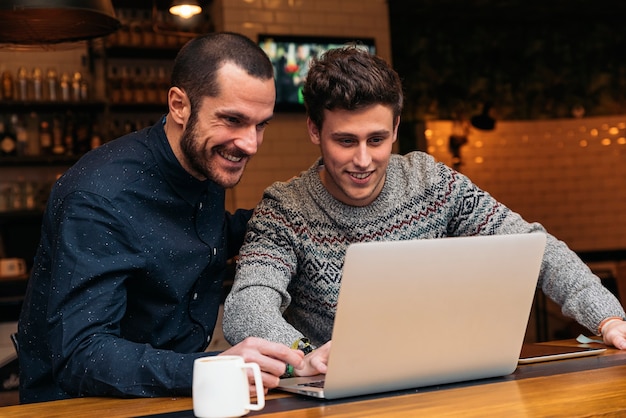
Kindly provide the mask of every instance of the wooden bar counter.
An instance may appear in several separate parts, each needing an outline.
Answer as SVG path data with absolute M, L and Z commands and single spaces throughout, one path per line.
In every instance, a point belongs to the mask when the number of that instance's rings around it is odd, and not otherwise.
M 524 365 L 520 365 L 514 373 L 505 377 L 360 397 L 329 401 L 317 400 L 275 392 L 268 394 L 264 411 L 252 412 L 246 416 L 303 418 L 320 417 L 440 417 L 445 416 L 482 417 L 529 417 L 626 416 L 626 352 L 609 348 L 605 353 L 595 356 Z M 5 407 L 0 409 L 0 417 L 125 417 L 194 418 L 191 398 L 112 399 L 108 398 L 79 398 L 74 399 Z M 551 344 L 579 345 L 571 341 L 560 341 Z

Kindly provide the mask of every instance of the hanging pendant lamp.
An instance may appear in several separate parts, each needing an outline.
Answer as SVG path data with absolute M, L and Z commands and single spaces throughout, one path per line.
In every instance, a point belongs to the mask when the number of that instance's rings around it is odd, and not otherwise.
M 198 0 L 173 0 L 169 9 L 170 13 L 181 17 L 187 19 L 202 12 L 202 8 Z
M 108 35 L 119 28 L 120 23 L 116 16 L 111 0 L 1 0 L 0 5 L 0 43 L 20 44 L 25 45 L 51 44 L 84 40 Z

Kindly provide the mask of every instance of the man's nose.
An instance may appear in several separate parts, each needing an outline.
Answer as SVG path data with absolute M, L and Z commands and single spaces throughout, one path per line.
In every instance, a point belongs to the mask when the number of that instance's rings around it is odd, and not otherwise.
M 370 164 L 372 160 L 371 156 L 368 149 L 367 144 L 360 144 L 356 150 L 353 158 L 353 162 L 356 167 L 367 168 Z
M 234 143 L 236 147 L 250 156 L 256 154 L 260 141 L 260 137 L 261 133 L 256 129 L 256 125 L 248 128 L 241 130 L 241 134 L 235 139 Z

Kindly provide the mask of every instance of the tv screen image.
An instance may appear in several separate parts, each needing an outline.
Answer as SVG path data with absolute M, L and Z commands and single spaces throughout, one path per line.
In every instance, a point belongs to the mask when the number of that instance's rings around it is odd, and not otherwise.
M 319 56 L 329 49 L 337 48 L 349 44 L 354 44 L 365 49 L 371 53 L 375 54 L 375 46 L 373 38 L 348 38 L 301 36 L 267 35 L 259 35 L 259 44 L 269 57 L 274 66 L 276 89 L 277 96 L 276 101 L 276 111 L 304 111 L 302 92 L 302 86 L 307 74 L 312 59 Z

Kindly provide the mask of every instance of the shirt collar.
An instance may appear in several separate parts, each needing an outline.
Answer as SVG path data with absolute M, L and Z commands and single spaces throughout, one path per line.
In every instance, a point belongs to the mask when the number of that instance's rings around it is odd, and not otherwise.
M 205 192 L 209 190 L 221 189 L 221 187 L 210 180 L 199 180 L 187 172 L 182 166 L 176 157 L 170 145 L 164 130 L 165 115 L 161 120 L 155 124 L 151 130 L 149 145 L 153 153 L 158 166 L 169 185 L 186 201 L 191 205 L 195 205 Z

